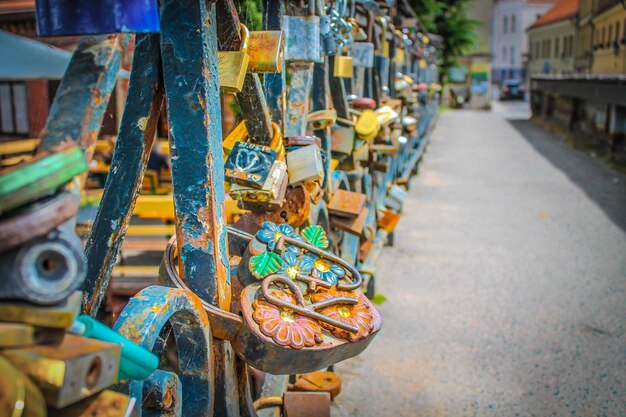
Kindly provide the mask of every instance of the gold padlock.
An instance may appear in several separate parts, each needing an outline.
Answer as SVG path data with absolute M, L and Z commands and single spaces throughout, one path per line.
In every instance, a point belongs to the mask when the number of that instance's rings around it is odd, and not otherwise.
M 352 78 L 353 74 L 353 62 L 352 58 L 347 56 L 337 55 L 336 57 L 335 55 L 333 74 L 335 77 L 346 78 Z
M 218 51 L 218 64 L 220 88 L 223 93 L 232 94 L 241 92 L 248 67 L 250 58 L 248 54 L 249 32 L 246 26 L 240 23 L 241 39 L 242 37 L 240 51 Z
M 257 73 L 277 73 L 282 71 L 284 56 L 284 37 L 282 31 L 251 31 L 248 52 L 250 58 L 248 68 L 248 72 Z
M 248 133 L 245 125 L 245 121 L 242 121 L 229 133 L 223 141 L 222 145 L 225 157 L 225 160 L 237 142 L 247 142 L 248 138 Z M 272 122 L 273 134 L 269 147 L 273 149 L 277 152 L 277 160 L 285 160 L 285 150 L 282 137 L 279 126 L 276 123 Z
M 365 140 L 369 141 L 374 139 L 378 134 L 381 128 L 381 124 L 378 117 L 377 113 L 369 109 L 365 109 L 361 114 L 355 126 L 355 131 L 359 138 Z

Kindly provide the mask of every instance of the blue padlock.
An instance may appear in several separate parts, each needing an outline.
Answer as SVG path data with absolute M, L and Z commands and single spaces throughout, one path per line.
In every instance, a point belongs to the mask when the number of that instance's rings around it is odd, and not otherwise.
M 151 33 L 160 31 L 158 7 L 157 0 L 36 0 L 36 9 L 38 32 L 40 36 L 55 36 L 88 35 L 115 33 Z

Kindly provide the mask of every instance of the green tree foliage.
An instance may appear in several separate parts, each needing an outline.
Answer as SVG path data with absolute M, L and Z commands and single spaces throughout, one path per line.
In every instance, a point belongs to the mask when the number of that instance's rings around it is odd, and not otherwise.
M 237 8 L 239 12 L 239 16 L 242 22 L 247 26 L 249 30 L 262 30 L 262 4 L 261 0 L 237 0 Z
M 478 38 L 474 31 L 479 22 L 467 17 L 467 11 L 470 0 L 411 0 L 410 3 L 427 31 L 434 33 L 443 37 L 443 43 L 441 46 L 441 54 L 442 64 L 440 68 L 441 74 L 445 76 L 449 68 L 455 65 L 458 57 L 470 52 L 478 40 Z

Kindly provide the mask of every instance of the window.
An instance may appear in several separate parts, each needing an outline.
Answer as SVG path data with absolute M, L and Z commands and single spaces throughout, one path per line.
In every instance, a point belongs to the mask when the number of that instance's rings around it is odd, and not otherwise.
M 514 66 L 515 64 L 515 48 L 516 47 L 512 46 L 510 48 L 510 56 L 511 66 Z
M 507 57 L 507 50 L 506 46 L 503 46 L 502 49 L 503 60 L 506 61 Z
M 503 31 L 504 33 L 508 33 L 508 16 L 504 16 L 503 21 Z
M 616 22 L 615 31 L 615 41 L 616 43 L 619 42 L 620 26 L 620 22 Z
M 0 133 L 5 134 L 28 134 L 27 105 L 26 91 L 25 84 L 21 82 L 4 82 L 0 84 Z
M 559 56 L 560 38 L 557 38 L 555 39 L 554 54 L 557 59 Z M 564 38 L 564 49 L 566 48 L 566 44 L 567 38 Z
M 609 47 L 612 39 L 613 26 L 614 25 L 610 24 L 608 30 L 608 36 L 606 46 Z
M 601 35 L 600 47 L 604 47 L 605 43 L 606 28 L 602 28 Z
M 535 58 L 538 59 L 540 58 L 540 43 L 538 42 L 536 42 L 535 47 Z
M 516 15 L 512 15 L 511 18 L 511 32 L 514 33 L 516 32 Z

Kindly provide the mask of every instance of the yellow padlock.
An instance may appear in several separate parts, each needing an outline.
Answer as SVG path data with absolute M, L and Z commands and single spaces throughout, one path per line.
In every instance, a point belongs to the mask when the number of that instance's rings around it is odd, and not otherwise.
M 353 74 L 353 61 L 351 57 L 338 55 L 336 57 L 335 55 L 333 74 L 335 77 L 346 78 L 352 78 Z
M 240 51 L 218 51 L 218 64 L 220 88 L 223 93 L 232 94 L 241 92 L 249 64 L 248 45 L 250 36 L 247 27 L 240 23 L 241 39 L 242 37 Z
M 361 114 L 355 125 L 355 131 L 360 139 L 368 141 L 373 140 L 378 134 L 381 128 L 381 124 L 379 120 L 378 115 L 372 110 L 366 108 Z
M 236 142 L 248 142 L 248 132 L 244 121 L 242 121 L 229 133 L 223 141 L 223 150 L 225 159 L 228 157 Z M 273 149 L 277 152 L 277 160 L 285 160 L 285 150 L 282 137 L 279 126 L 276 123 L 272 122 L 273 134 L 269 147 Z

